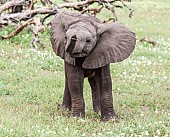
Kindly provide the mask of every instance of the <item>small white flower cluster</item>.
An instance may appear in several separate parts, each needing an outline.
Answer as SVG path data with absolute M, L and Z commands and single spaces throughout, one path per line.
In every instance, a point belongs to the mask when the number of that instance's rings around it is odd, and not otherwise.
M 138 43 L 137 44 L 136 48 L 136 52 L 132 54 L 138 54 L 133 56 L 122 62 L 115 65 L 113 72 L 119 77 L 123 80 L 131 82 L 140 82 L 144 84 L 147 84 L 148 82 L 156 80 L 156 79 L 160 81 L 165 81 L 169 79 L 169 75 L 167 72 L 169 62 L 170 64 L 168 57 L 170 57 L 170 46 L 168 46 L 168 43 L 164 42 L 165 45 L 160 47 L 144 47 L 142 44 Z
M 22 49 L 14 50 L 10 53 L 7 52 L 2 49 L 0 51 L 0 56 L 5 59 L 6 58 L 11 58 L 11 62 L 10 64 L 14 66 L 16 66 L 18 64 L 23 64 L 23 66 L 31 66 L 35 65 L 38 70 L 45 69 L 54 71 L 61 70 L 62 65 L 63 66 L 62 62 L 63 63 L 62 59 L 58 57 L 51 51 L 41 51 L 33 49 Z
M 40 126 L 36 125 L 34 126 L 33 126 L 29 129 L 24 129 L 26 130 L 20 129 L 23 130 L 23 133 L 21 133 L 25 136 L 31 137 L 34 136 L 39 136 L 43 137 L 44 135 L 44 137 L 49 136 L 55 136 L 57 135 L 56 131 L 52 130 L 50 127 L 50 126 L 45 127 L 47 128 L 41 128 Z M 13 135 L 17 134 L 17 132 L 21 132 L 22 131 L 18 131 L 12 128 L 10 128 L 10 129 L 0 124 L 0 134 L 3 133 L 2 135 L 6 135 L 5 134 L 8 136 L 15 136 Z
M 34 125 L 36 126 L 33 126 L 29 129 L 27 129 L 27 136 L 32 136 L 36 135 L 37 136 L 38 135 L 42 137 L 45 136 L 56 136 L 57 135 L 56 131 L 50 129 L 50 126 L 47 126 L 45 129 L 38 126 L 38 125 Z

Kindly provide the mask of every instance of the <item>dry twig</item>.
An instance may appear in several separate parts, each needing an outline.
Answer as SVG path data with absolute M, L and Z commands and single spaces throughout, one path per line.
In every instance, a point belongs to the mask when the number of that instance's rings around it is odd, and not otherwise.
M 156 46 L 159 45 L 156 41 L 152 40 L 147 37 L 145 37 L 139 40 L 141 42 L 145 42 L 151 44 L 152 46 Z

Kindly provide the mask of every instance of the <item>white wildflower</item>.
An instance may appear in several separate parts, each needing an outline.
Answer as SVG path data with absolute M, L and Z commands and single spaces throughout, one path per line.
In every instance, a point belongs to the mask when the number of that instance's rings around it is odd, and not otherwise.
M 169 78 L 167 76 L 163 76 L 163 79 L 166 80 Z
M 161 132 L 158 130 L 156 132 L 159 136 Z
M 143 111 L 140 115 L 141 116 L 143 117 L 144 115 Z
M 147 131 L 146 131 L 143 133 L 147 136 L 149 136 L 149 132 Z
M 157 109 L 156 108 L 155 113 L 159 113 Z

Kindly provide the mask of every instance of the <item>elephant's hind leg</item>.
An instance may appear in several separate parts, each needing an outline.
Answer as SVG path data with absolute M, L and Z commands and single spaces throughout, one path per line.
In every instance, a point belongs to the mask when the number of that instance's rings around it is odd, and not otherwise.
M 62 110 L 65 111 L 70 111 L 71 109 L 71 97 L 68 85 L 67 75 L 66 70 L 66 68 L 65 69 L 65 86 L 63 100 L 61 107 Z M 66 67 L 66 64 L 65 66 Z
M 100 87 L 98 82 L 95 76 L 94 77 L 88 78 L 89 83 L 91 87 L 92 93 L 93 108 L 94 112 L 99 113 L 101 112 L 100 101 Z
M 70 91 L 69 91 L 67 79 L 65 81 L 65 88 L 64 92 L 63 101 L 61 107 L 62 110 L 65 111 L 70 111 L 71 109 L 71 98 Z

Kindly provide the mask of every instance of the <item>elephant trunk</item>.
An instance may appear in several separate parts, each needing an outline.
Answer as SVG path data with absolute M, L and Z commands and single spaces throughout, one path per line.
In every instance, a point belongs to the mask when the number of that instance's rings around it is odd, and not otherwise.
M 68 45 L 66 45 L 66 52 L 72 53 L 75 47 L 77 39 L 76 35 L 75 35 L 71 37 L 70 41 L 68 41 Z

